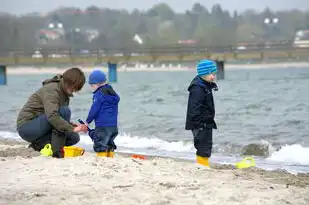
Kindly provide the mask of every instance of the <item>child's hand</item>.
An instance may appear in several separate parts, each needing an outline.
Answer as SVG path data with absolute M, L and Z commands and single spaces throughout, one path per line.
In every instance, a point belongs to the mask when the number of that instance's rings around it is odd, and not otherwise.
M 80 119 L 78 120 L 80 124 L 83 124 L 87 126 L 88 128 L 89 124 L 86 122 L 87 123 L 84 122 Z

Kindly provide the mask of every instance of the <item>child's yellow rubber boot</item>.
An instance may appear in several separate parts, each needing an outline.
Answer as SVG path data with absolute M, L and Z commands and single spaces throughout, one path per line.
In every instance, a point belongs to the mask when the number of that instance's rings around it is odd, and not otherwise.
M 96 152 L 97 156 L 102 157 L 107 157 L 108 153 L 109 152 L 97 152 L 97 154 Z
M 209 158 L 205 157 L 202 157 L 197 155 L 196 162 L 197 160 L 197 163 L 207 167 L 211 167 L 209 165 Z
M 114 152 L 114 151 L 109 150 L 107 153 L 107 157 L 113 158 L 115 153 Z

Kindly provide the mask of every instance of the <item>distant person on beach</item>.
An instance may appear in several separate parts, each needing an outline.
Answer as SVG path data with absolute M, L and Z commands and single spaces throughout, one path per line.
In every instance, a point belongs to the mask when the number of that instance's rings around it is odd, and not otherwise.
M 196 149 L 196 157 L 197 163 L 201 164 L 208 167 L 209 165 L 209 158 L 211 157 L 213 140 L 212 141 L 213 129 L 218 129 L 214 119 L 215 115 L 215 109 L 213 96 L 212 92 L 213 90 L 217 91 L 218 90 L 217 86 L 214 81 L 216 77 L 217 67 L 215 62 L 208 60 L 203 60 L 198 63 L 197 68 L 197 75 L 192 81 L 188 88 L 189 94 L 185 129 L 192 131 L 194 139 L 194 145 Z
M 117 148 L 114 141 L 118 134 L 118 106 L 120 99 L 119 95 L 116 93 L 111 85 L 107 83 L 106 77 L 105 73 L 99 70 L 94 70 L 89 77 L 89 83 L 93 90 L 93 102 L 89 111 L 86 121 L 87 127 L 93 120 L 95 123 L 95 129 L 89 131 L 89 135 L 94 143 L 93 148 L 97 155 L 97 156 L 108 157 L 114 157 L 114 152 Z
M 17 120 L 17 130 L 21 138 L 30 143 L 30 147 L 39 152 L 46 144 L 51 143 L 53 153 L 53 157 L 60 158 L 64 158 L 63 147 L 66 146 L 70 146 L 79 142 L 80 138 L 78 132 L 87 132 L 87 126 L 81 124 L 79 125 L 70 122 L 71 112 L 68 106 L 73 93 L 81 90 L 85 83 L 85 74 L 78 68 L 72 68 L 67 70 L 61 75 L 54 76 L 53 78 L 45 80 L 42 84 L 43 86 L 31 95 L 19 113 Z

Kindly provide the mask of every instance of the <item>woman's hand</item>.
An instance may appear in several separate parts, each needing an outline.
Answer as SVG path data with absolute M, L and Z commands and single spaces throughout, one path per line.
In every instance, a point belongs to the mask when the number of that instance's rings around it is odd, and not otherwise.
M 75 127 L 76 127 L 78 126 L 79 125 L 73 122 L 70 122 L 71 125 Z
M 88 131 L 87 126 L 83 124 L 81 124 L 77 125 L 75 128 L 74 126 L 73 132 L 77 132 L 75 133 L 81 132 L 85 132 L 86 133 Z

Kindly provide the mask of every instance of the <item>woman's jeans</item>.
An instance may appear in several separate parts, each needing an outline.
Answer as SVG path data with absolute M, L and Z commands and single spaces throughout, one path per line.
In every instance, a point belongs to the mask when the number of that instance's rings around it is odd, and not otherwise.
M 48 122 L 46 115 L 42 115 L 24 124 L 17 129 L 19 134 L 21 138 L 28 142 L 32 143 L 34 149 L 37 149 L 34 147 L 37 147 L 38 151 L 46 145 L 46 144 L 51 143 L 52 139 L 52 135 L 53 135 L 60 132 L 56 132 L 52 125 Z M 77 133 L 72 132 L 69 132 L 65 133 L 65 140 L 64 145 L 66 146 L 70 146 L 75 144 L 79 142 L 80 138 L 79 134 Z M 67 121 L 70 122 L 71 114 L 71 110 L 67 107 L 60 107 L 59 112 L 60 116 Z

